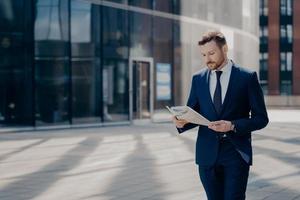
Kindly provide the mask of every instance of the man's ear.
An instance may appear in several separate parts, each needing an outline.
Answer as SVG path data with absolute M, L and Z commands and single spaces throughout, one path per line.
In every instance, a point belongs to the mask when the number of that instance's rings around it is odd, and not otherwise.
M 222 48 L 224 53 L 227 53 L 228 51 L 228 45 L 226 43 Z

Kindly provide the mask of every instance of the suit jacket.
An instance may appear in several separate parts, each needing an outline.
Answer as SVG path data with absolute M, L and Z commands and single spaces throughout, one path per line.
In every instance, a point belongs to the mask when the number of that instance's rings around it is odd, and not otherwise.
M 206 68 L 193 76 L 190 94 L 188 100 L 187 105 L 211 121 L 222 120 L 226 120 L 231 121 L 235 124 L 236 132 L 230 131 L 228 135 L 230 141 L 235 147 L 245 161 L 250 165 L 252 165 L 252 156 L 251 133 L 256 130 L 264 128 L 269 122 L 264 100 L 264 98 L 257 76 L 256 72 L 252 72 L 233 64 L 226 95 L 222 107 L 222 112 L 218 115 L 214 106 L 209 89 L 209 84 L 210 70 Z M 194 127 L 199 126 L 196 144 L 196 164 L 204 166 L 210 166 L 215 163 L 218 155 L 219 141 L 218 133 L 205 126 L 188 123 L 182 128 L 177 128 L 179 133 L 181 133 Z

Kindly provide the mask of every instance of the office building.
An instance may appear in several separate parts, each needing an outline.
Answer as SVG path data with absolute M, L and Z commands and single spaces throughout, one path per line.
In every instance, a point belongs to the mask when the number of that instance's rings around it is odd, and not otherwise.
M 202 34 L 209 29 L 217 29 L 222 31 L 226 36 L 229 46 L 229 56 L 237 63 L 255 70 L 259 71 L 259 46 L 258 27 L 259 15 L 258 10 L 259 4 L 258 0 L 192 0 L 186 1 L 178 0 L 37 0 L 0 0 L 0 120 L 1 127 L 42 128 L 88 126 L 93 125 L 124 124 L 136 119 L 150 119 L 166 105 L 177 105 L 185 103 L 189 91 L 191 76 L 203 66 L 197 44 Z

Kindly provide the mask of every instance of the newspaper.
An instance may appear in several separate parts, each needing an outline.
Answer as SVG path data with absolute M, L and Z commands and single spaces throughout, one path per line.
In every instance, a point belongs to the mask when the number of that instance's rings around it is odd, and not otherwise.
M 187 106 L 178 106 L 170 107 L 166 106 L 166 107 L 172 115 L 179 119 L 183 119 L 191 123 L 208 126 L 208 125 L 210 121 L 191 108 Z

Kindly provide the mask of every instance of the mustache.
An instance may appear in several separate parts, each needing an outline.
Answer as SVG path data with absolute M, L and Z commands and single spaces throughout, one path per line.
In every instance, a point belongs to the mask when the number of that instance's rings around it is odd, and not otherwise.
M 208 62 L 207 65 L 216 63 L 214 62 Z

